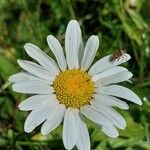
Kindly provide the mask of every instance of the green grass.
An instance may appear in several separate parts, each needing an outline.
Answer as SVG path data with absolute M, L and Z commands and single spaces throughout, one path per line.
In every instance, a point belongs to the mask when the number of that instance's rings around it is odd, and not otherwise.
M 150 0 L 136 0 L 133 5 L 130 0 L 106 0 L 92 0 L 94 1 L 78 0 L 74 1 L 68 0 L 59 0 L 55 1 L 49 0 L 1 0 L 0 3 L 0 149 L 11 150 L 22 150 L 26 149 L 33 150 L 64 150 L 61 137 L 62 127 L 55 129 L 52 133 L 47 136 L 42 136 L 40 133 L 40 126 L 30 134 L 26 134 L 23 129 L 24 122 L 27 115 L 27 113 L 19 111 L 18 106 L 19 103 L 26 98 L 26 95 L 20 94 L 13 92 L 7 80 L 10 75 L 20 70 L 16 62 L 17 58 L 24 59 L 30 59 L 25 53 L 23 46 L 25 43 L 30 42 L 37 45 L 52 57 L 55 58 L 49 50 L 46 40 L 47 35 L 51 34 L 55 36 L 64 44 L 64 34 L 67 23 L 72 19 L 77 19 L 81 25 L 84 41 L 86 41 L 90 35 L 95 34 L 100 36 L 100 47 L 96 57 L 95 61 L 106 55 L 113 53 L 116 48 L 123 48 L 133 57 L 129 62 L 124 64 L 134 75 L 132 79 L 133 83 L 132 85 L 125 83 L 125 85 L 131 89 L 140 97 L 143 102 L 143 106 L 140 106 L 130 103 L 130 110 L 126 111 L 118 111 L 127 119 L 128 127 L 124 130 L 120 131 L 120 136 L 116 139 L 109 138 L 102 133 L 93 123 L 88 122 L 91 140 L 92 149 L 101 150 L 109 150 L 113 149 L 118 150 L 150 150 L 150 65 L 150 15 L 149 11 L 150 5 Z

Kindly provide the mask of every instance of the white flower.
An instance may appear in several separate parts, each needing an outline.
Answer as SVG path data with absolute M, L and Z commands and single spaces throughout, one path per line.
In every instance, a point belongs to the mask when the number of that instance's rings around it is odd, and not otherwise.
M 118 136 L 119 134 L 116 128 L 123 129 L 126 127 L 126 121 L 119 113 L 112 108 L 112 106 L 116 106 L 122 109 L 128 109 L 128 104 L 118 98 L 122 98 L 135 103 L 141 105 L 142 103 L 138 96 L 128 88 L 115 84 L 124 81 L 129 81 L 133 74 L 125 68 L 118 65 L 127 61 L 130 59 L 130 55 L 126 53 L 124 54 L 125 58 L 116 60 L 112 63 L 110 60 L 111 55 L 105 57 L 99 60 L 90 68 L 99 46 L 99 40 L 97 36 L 93 35 L 89 38 L 84 48 L 82 40 L 81 30 L 77 21 L 71 20 L 67 27 L 65 37 L 65 46 L 66 58 L 65 58 L 62 47 L 58 40 L 50 34 L 47 38 L 47 41 L 50 48 L 54 54 L 57 61 L 57 63 L 40 49 L 36 46 L 30 43 L 25 44 L 24 48 L 29 56 L 37 61 L 38 64 L 30 61 L 22 60 L 18 60 L 18 64 L 26 71 L 12 75 L 9 79 L 13 83 L 13 90 L 17 92 L 31 94 L 36 94 L 28 98 L 19 105 L 19 108 L 24 111 L 31 111 L 25 122 L 24 129 L 28 133 L 34 130 L 38 125 L 42 124 L 41 131 L 42 135 L 47 135 L 59 125 L 63 121 L 63 142 L 66 149 L 71 149 L 76 145 L 79 150 L 90 150 L 90 140 L 88 131 L 84 118 L 85 116 L 100 126 L 102 131 L 107 135 L 114 138 Z

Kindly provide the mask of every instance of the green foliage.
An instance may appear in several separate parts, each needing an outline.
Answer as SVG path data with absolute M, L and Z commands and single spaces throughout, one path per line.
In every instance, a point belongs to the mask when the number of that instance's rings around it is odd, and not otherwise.
M 128 150 L 150 150 L 150 70 L 150 27 L 149 29 L 150 22 L 150 14 L 148 14 L 150 6 L 150 0 L 106 0 L 108 1 L 100 0 L 91 1 L 81 0 L 59 0 L 55 1 L 49 0 L 0 0 L 0 149 L 8 149 L 21 150 L 25 149 L 36 150 L 43 150 L 47 149 L 56 150 L 62 150 L 64 149 L 61 138 L 62 127 L 55 129 L 52 133 L 47 136 L 41 136 L 39 128 L 30 134 L 26 134 L 23 130 L 24 121 L 28 113 L 20 112 L 17 107 L 18 103 L 25 99 L 25 95 L 14 93 L 11 89 L 7 80 L 10 75 L 18 71 L 18 66 L 16 62 L 17 58 L 26 59 L 28 56 L 24 53 L 23 45 L 28 42 L 34 43 L 40 47 L 52 57 L 54 57 L 52 53 L 49 50 L 46 40 L 47 35 L 51 34 L 55 36 L 64 44 L 64 35 L 66 26 L 70 19 L 76 19 L 80 22 L 83 33 L 83 39 L 86 41 L 89 36 L 93 34 L 98 34 L 100 38 L 100 49 L 96 56 L 95 61 L 108 54 L 112 53 L 117 48 L 122 48 L 128 51 L 132 57 L 129 63 L 124 64 L 134 74 L 133 81 L 132 90 L 136 92 L 144 102 L 142 107 L 133 104 L 129 104 L 131 109 L 128 112 L 120 111 L 127 121 L 128 127 L 124 130 L 120 132 L 120 137 L 116 139 L 109 138 L 101 132 L 99 128 L 92 123 L 88 122 L 91 140 L 92 149 L 101 150 L 107 149 Z

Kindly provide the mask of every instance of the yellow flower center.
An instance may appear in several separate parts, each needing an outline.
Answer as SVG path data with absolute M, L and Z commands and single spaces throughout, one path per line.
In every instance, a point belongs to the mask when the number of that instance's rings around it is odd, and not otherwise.
M 94 92 L 94 83 L 91 79 L 91 78 L 87 72 L 82 71 L 78 69 L 73 69 L 71 70 L 67 70 L 63 72 L 59 73 L 59 74 L 56 78 L 54 82 L 54 87 L 57 99 L 63 104 L 67 106 L 65 107 L 73 107 L 77 108 L 81 106 L 89 103 L 92 98 L 92 96 Z

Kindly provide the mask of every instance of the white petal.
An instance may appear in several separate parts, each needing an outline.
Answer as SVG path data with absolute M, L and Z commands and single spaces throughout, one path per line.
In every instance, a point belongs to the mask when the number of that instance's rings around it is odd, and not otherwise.
M 53 81 L 55 77 L 55 76 L 56 75 L 52 74 L 39 65 L 30 61 L 20 60 L 18 60 L 18 64 L 25 70 L 32 74 L 41 78 L 48 81 Z
M 71 20 L 68 25 L 66 31 L 65 38 L 65 42 L 66 58 L 69 70 L 70 69 L 75 68 L 79 65 L 78 62 L 79 64 L 78 60 L 79 62 L 78 57 L 78 52 L 80 47 L 81 39 L 81 32 L 80 27 L 77 21 L 75 20 Z
M 29 133 L 33 131 L 36 127 L 45 121 L 51 113 L 52 111 L 53 113 L 53 109 L 57 106 L 55 103 L 54 105 L 42 107 L 41 109 L 37 109 L 32 111 L 28 116 L 25 122 L 24 128 L 25 132 Z
M 80 116 L 78 116 L 78 137 L 76 145 L 79 150 L 90 150 L 90 140 L 88 130 L 86 125 L 83 119 L 81 120 Z
M 132 84 L 134 83 L 130 80 L 127 80 L 128 83 Z
M 96 101 L 91 101 L 91 105 L 93 106 L 100 112 L 107 117 L 110 121 L 111 122 L 116 126 L 121 129 L 124 129 L 126 126 L 126 122 L 124 118 L 116 111 L 112 108 L 111 107 L 107 107 L 99 103 L 94 102 Z
M 128 107 L 127 103 L 124 102 L 115 97 L 107 95 L 105 95 L 95 94 L 94 96 L 94 100 L 92 101 L 97 101 L 95 102 L 100 103 L 107 106 L 116 106 L 121 109 L 129 109 L 129 105 Z
M 18 82 L 26 80 L 29 80 L 30 76 L 31 75 L 32 76 L 31 74 L 30 74 L 26 72 L 21 72 L 14 74 L 10 76 L 8 80 L 12 82 Z M 34 76 L 32 77 L 37 77 L 36 78 L 38 77 Z M 40 79 L 40 78 L 39 77 L 39 79 Z
M 51 114 L 50 114 L 48 118 L 43 124 L 41 129 L 41 133 L 44 135 L 46 135 L 50 133 L 52 131 L 61 123 L 64 116 L 65 112 L 66 109 L 64 105 L 61 104 L 56 107 L 55 108 Z
M 63 51 L 63 49 L 60 43 L 59 42 L 54 36 L 50 35 L 47 37 L 47 41 L 50 48 L 54 54 L 56 58 L 60 68 L 61 68 L 62 71 L 66 70 L 67 67 L 66 62 Z
M 32 96 L 28 98 L 19 104 L 19 106 L 18 106 L 20 110 L 27 111 L 37 109 L 39 108 L 40 110 L 41 107 L 53 105 L 55 102 L 57 105 L 58 101 L 56 100 L 56 96 L 53 94 L 49 94 L 51 95 L 38 95 Z
M 125 81 L 127 81 L 134 75 L 130 72 L 128 71 L 124 71 L 107 77 L 102 78 L 97 81 L 96 81 L 95 85 L 96 87 L 105 86 L 111 84 L 117 83 Z
M 81 69 L 86 70 L 89 68 L 93 61 L 99 46 L 99 40 L 98 36 L 94 36 L 94 35 L 90 37 L 87 42 L 85 48 L 84 55 L 82 60 Z
M 66 111 L 64 119 L 63 132 L 63 141 L 65 148 L 70 150 L 71 149 L 74 147 L 77 141 L 77 119 L 76 119 L 79 114 L 79 110 L 74 108 L 68 108 Z
M 98 93 L 106 95 L 110 95 L 123 98 L 130 101 L 140 105 L 142 105 L 142 103 L 140 99 L 134 92 L 127 88 L 119 85 L 113 85 L 109 86 L 98 88 L 96 90 Z
M 50 85 L 49 85 L 39 81 L 38 82 L 36 81 L 21 81 L 23 82 L 14 83 L 12 87 L 14 91 L 22 93 L 25 93 L 32 94 L 30 93 L 35 94 L 52 94 L 50 93 L 54 92 L 53 86 L 52 88 Z
M 90 68 L 89 73 L 89 74 L 94 75 L 95 75 L 109 69 L 125 62 L 129 60 L 131 57 L 129 54 L 125 53 L 124 55 L 124 59 L 120 59 L 115 61 L 116 62 L 111 63 L 113 62 L 110 62 L 110 59 L 111 55 L 109 55 L 99 60 Z
M 51 73 L 56 75 L 57 74 L 59 73 L 59 70 L 57 65 L 53 59 L 51 58 L 38 47 L 35 45 L 30 43 L 26 43 L 24 47 L 28 55 L 34 59 L 42 66 Z
M 78 55 L 79 61 L 79 66 L 81 67 L 82 60 L 84 53 L 84 45 L 83 40 L 81 35 L 81 41 Z
M 17 73 L 13 75 L 10 76 L 8 80 L 12 82 L 19 82 L 28 80 L 33 81 L 40 81 L 47 84 L 48 82 L 51 86 L 53 83 L 52 79 L 51 81 L 45 80 L 42 79 L 27 72 L 20 72 L 18 73 Z
M 90 105 L 85 106 L 81 107 L 81 113 L 89 119 L 94 122 L 100 125 L 103 125 L 111 123 L 110 122 L 105 116 L 96 109 L 94 109 L 96 108 Z
M 103 126 L 101 130 L 107 135 L 110 137 L 115 138 L 116 138 L 120 135 L 119 134 L 116 128 L 117 127 L 113 127 L 115 126 L 110 124 L 108 125 Z
M 119 67 L 115 67 L 105 71 L 99 74 L 94 75 L 92 78 L 92 80 L 96 82 L 97 81 L 103 78 L 109 77 L 110 76 L 115 75 L 119 73 L 124 71 L 128 71 L 126 68 L 118 66 Z

